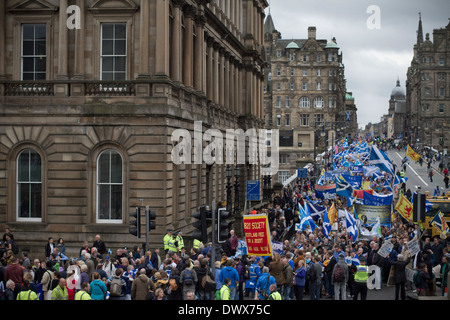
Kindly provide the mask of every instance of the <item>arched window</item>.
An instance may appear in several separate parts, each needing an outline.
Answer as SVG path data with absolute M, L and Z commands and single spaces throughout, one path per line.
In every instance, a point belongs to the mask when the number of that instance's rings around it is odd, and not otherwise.
M 314 100 L 314 107 L 317 108 L 323 108 L 324 106 L 324 101 L 323 97 L 316 97 Z
M 17 163 L 17 220 L 40 221 L 42 217 L 42 164 L 41 157 L 34 149 L 25 149 L 18 154 Z
M 307 97 L 301 97 L 300 100 L 300 107 L 303 108 L 310 108 L 310 99 Z
M 123 161 L 121 155 L 115 150 L 108 149 L 104 151 L 98 156 L 97 163 L 97 222 L 122 222 L 123 216 Z

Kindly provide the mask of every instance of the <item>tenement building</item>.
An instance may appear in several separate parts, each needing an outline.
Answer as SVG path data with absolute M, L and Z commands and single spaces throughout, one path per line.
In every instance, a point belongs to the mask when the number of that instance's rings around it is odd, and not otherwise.
M 312 26 L 307 29 L 308 37 L 304 39 L 282 39 L 280 31 L 276 30 L 271 14 L 266 17 L 264 28 L 264 40 L 268 64 L 264 92 L 264 113 L 266 126 L 270 129 L 279 129 L 279 153 L 280 165 L 278 175 L 278 181 L 282 182 L 308 163 L 312 163 L 315 156 L 333 147 L 338 139 L 346 138 L 349 133 L 353 138 L 356 133 L 357 127 L 356 107 L 352 93 L 347 93 L 342 54 L 335 38 L 329 41 L 316 38 L 316 27 Z
M 414 53 L 413 58 L 407 72 L 406 93 L 406 109 L 408 116 L 407 120 L 409 137 L 408 142 L 422 147 L 429 146 L 439 151 L 446 150 L 450 141 L 449 129 L 450 123 L 450 22 L 446 27 L 433 30 L 432 40 L 429 33 L 425 34 L 425 41 L 423 35 L 422 21 L 420 17 L 417 35 L 417 41 L 414 47 Z
M 171 152 L 178 141 L 173 141 L 172 134 L 176 129 L 186 129 L 193 134 L 194 122 L 200 122 L 201 133 L 212 128 L 221 130 L 263 128 L 263 84 L 264 80 L 263 37 L 264 10 L 269 4 L 264 0 L 7 0 L 0 3 L 0 229 L 10 228 L 20 246 L 43 254 L 48 237 L 64 238 L 69 251 L 77 253 L 84 240 L 93 241 L 95 233 L 101 234 L 110 249 L 145 242 L 129 234 L 129 213 L 140 207 L 148 206 L 156 212 L 156 229 L 150 232 L 150 247 L 160 247 L 166 229 L 181 230 L 187 236 L 192 229 L 192 214 L 199 206 L 225 200 L 226 165 L 222 163 L 188 163 L 174 164 Z M 243 186 L 245 180 L 259 179 L 259 166 L 242 164 L 238 178 Z

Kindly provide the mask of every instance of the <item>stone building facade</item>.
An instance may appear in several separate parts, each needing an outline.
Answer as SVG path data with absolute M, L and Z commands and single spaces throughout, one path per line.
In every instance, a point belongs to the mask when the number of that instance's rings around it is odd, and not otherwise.
M 138 206 L 148 206 L 157 213 L 156 229 L 150 232 L 150 248 L 160 247 L 167 229 L 182 230 L 186 236 L 193 229 L 191 215 L 200 205 L 225 200 L 226 164 L 173 164 L 171 152 L 178 141 L 172 141 L 172 133 L 179 127 L 193 132 L 195 121 L 202 121 L 202 132 L 210 128 L 225 129 L 263 128 L 263 91 L 264 69 L 263 34 L 264 10 L 269 4 L 264 0 L 49 0 L 7 0 L 0 3 L 0 229 L 10 228 L 21 246 L 42 253 L 48 237 L 61 238 L 77 253 L 84 239 L 92 242 L 95 234 L 100 234 L 110 248 L 141 243 L 146 239 L 139 240 L 129 234 L 129 214 Z M 259 178 L 259 166 L 242 165 L 240 181 Z M 79 28 L 68 28 L 73 21 L 79 23 Z
M 280 31 L 276 30 L 271 14 L 265 20 L 264 33 L 264 40 L 268 64 L 266 75 L 264 98 L 265 122 L 268 129 L 278 129 L 280 137 L 280 169 L 278 173 L 278 181 L 283 181 L 305 165 L 313 162 L 314 156 L 323 152 L 339 138 L 344 138 L 344 132 L 356 132 L 357 126 L 356 106 L 354 104 L 354 97 L 347 95 L 345 75 L 342 54 L 335 38 L 329 41 L 322 39 L 317 39 L 315 26 L 308 27 L 308 37 L 304 39 L 282 39 Z M 355 130 L 349 130 L 352 125 Z
M 432 41 L 429 33 L 426 33 L 424 40 L 423 32 L 422 21 L 420 17 L 417 35 L 417 41 L 414 47 L 414 55 L 407 72 L 406 91 L 406 106 L 408 130 L 408 142 L 422 146 L 430 146 L 437 150 L 442 151 L 448 147 L 450 139 L 449 131 L 450 119 L 450 22 L 446 27 L 433 30 Z

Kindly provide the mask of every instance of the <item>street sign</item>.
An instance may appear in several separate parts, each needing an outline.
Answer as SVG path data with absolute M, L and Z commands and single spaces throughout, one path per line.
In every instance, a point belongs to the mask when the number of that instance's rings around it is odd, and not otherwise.
M 260 181 L 247 181 L 246 184 L 246 201 L 260 201 L 260 192 L 261 186 Z

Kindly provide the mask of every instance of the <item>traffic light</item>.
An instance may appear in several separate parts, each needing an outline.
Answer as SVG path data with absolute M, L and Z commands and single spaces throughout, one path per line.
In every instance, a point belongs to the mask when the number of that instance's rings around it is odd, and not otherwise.
M 146 206 L 146 214 L 148 226 L 148 230 L 150 231 L 155 229 L 156 227 L 156 221 L 155 223 L 156 216 L 156 212 L 149 209 L 149 206 Z
M 199 240 L 203 243 L 207 243 L 207 219 L 206 221 L 207 215 L 206 208 L 203 204 L 199 209 L 199 211 L 195 212 L 192 214 L 192 218 L 194 218 L 198 220 L 193 223 L 194 230 L 192 235 L 195 239 Z
M 218 243 L 224 243 L 228 237 L 229 231 L 230 225 L 231 227 L 231 222 L 227 221 L 226 219 L 230 217 L 230 212 L 225 210 L 227 209 L 225 208 L 220 208 L 218 209 L 217 220 L 217 239 Z
M 136 219 L 134 220 L 130 220 L 130 225 L 135 226 L 129 228 L 129 233 L 137 237 L 138 238 L 140 238 L 141 234 L 141 225 L 140 208 L 138 207 L 136 207 L 136 211 L 134 212 L 129 213 L 129 215 L 130 217 Z

